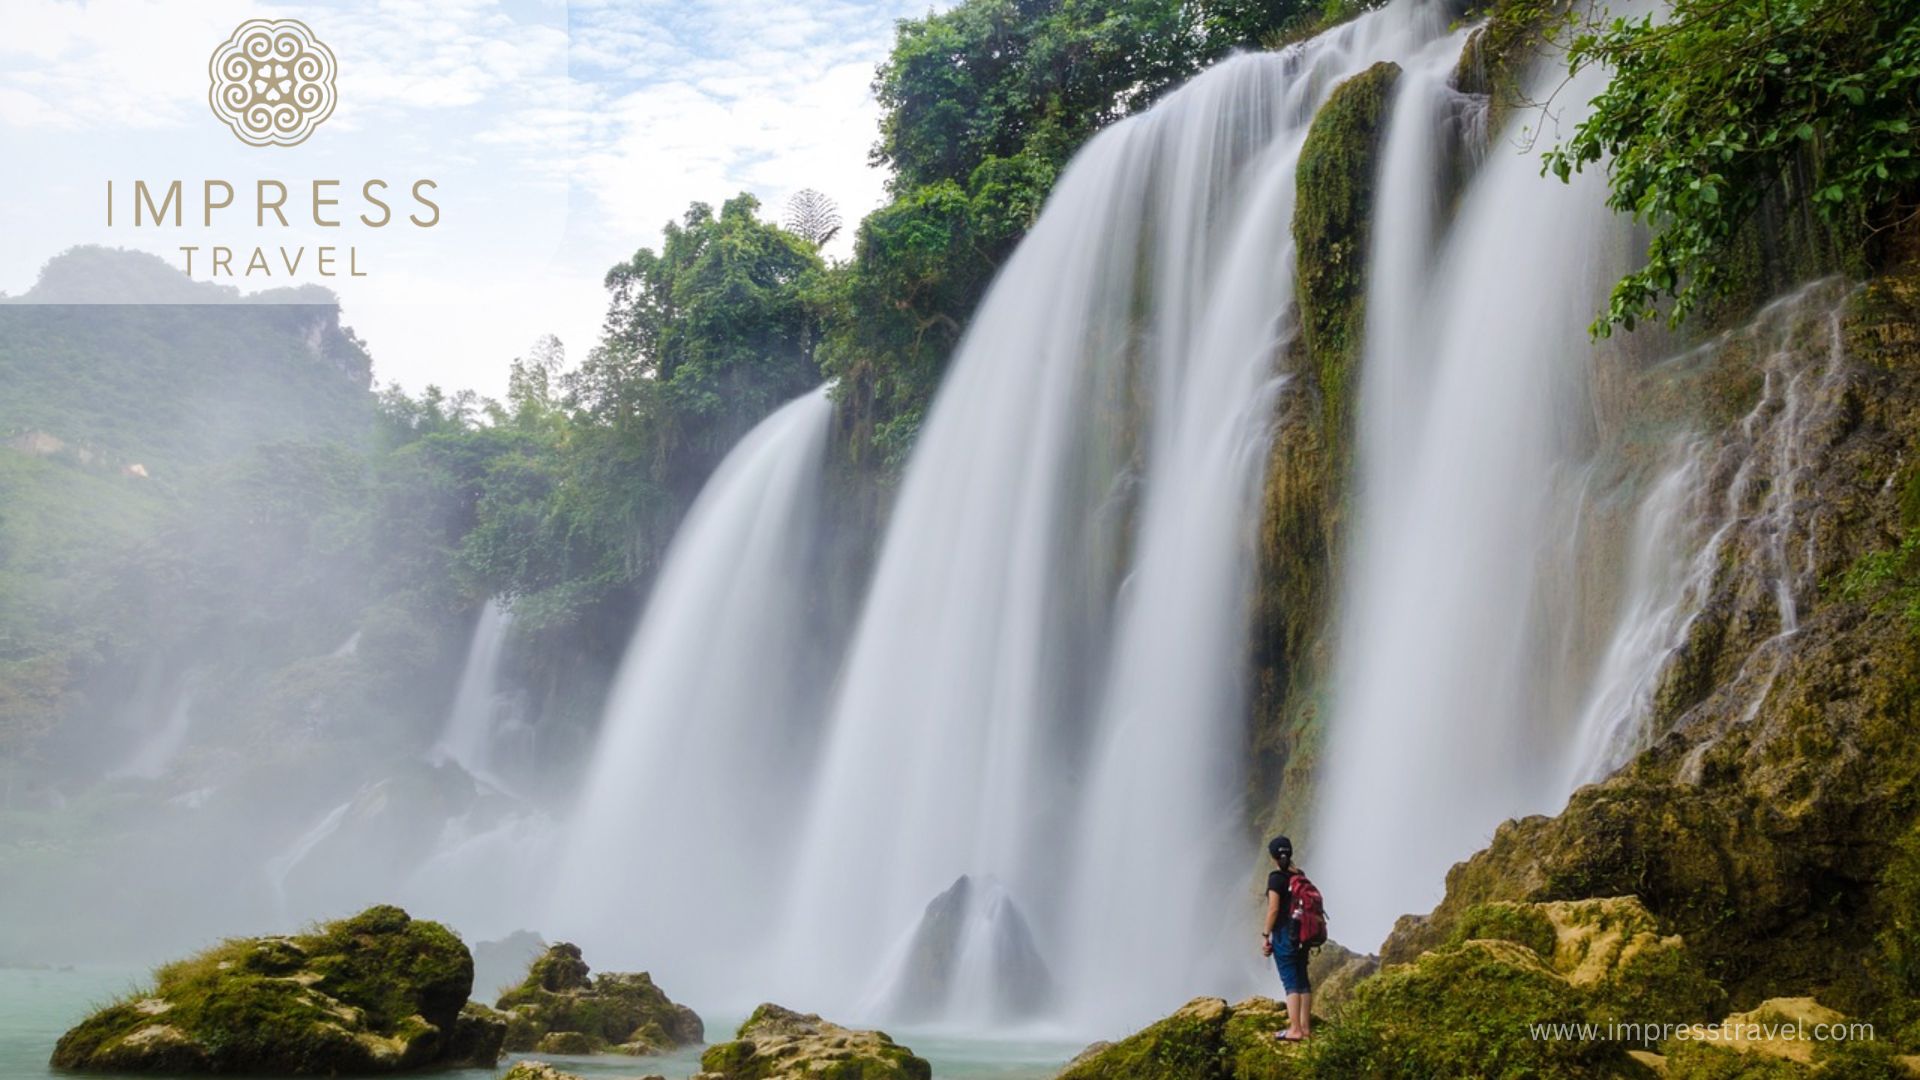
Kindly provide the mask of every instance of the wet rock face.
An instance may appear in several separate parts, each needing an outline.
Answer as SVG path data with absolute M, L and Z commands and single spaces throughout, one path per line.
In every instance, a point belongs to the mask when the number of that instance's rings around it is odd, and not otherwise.
M 703 1054 L 697 1080 L 820 1080 L 827 1077 L 848 1080 L 931 1080 L 931 1065 L 882 1032 L 848 1029 L 811 1014 L 801 1014 L 774 1004 L 763 1004 L 739 1027 L 734 1041 L 717 1044 Z
M 522 984 L 501 996 L 496 1005 L 507 1014 L 506 1050 L 561 1054 L 585 1054 L 609 1051 L 637 1055 L 656 1054 L 704 1040 L 704 1025 L 694 1010 L 673 1001 L 652 982 L 649 974 L 608 973 L 592 976 L 578 946 L 559 942 L 533 961 Z
M 498 1060 L 504 1027 L 497 1018 L 463 1012 L 472 982 L 472 960 L 457 936 L 437 923 L 414 920 L 397 907 L 381 906 L 302 935 L 231 940 L 204 953 L 158 969 L 150 990 L 100 1010 L 60 1038 L 50 1063 L 61 1070 L 282 1075 L 374 1074 L 466 1064 L 490 1067 Z
M 1787 478 L 1740 487 L 1739 454 L 1728 455 L 1719 490 L 1735 507 L 1708 594 L 1654 701 L 1647 746 L 1620 771 L 1577 792 L 1557 817 L 1527 817 L 1503 824 L 1487 848 L 1448 873 L 1446 897 L 1431 914 L 1403 919 L 1382 950 L 1386 964 L 1404 964 L 1449 940 L 1474 908 L 1495 901 L 1554 901 L 1633 893 L 1687 945 L 1736 1006 L 1809 993 L 1851 1014 L 1872 1013 L 1907 991 L 1894 987 L 1882 940 L 1901 923 L 1886 877 L 1898 845 L 1920 825 L 1920 638 L 1907 605 L 1912 569 L 1861 578 L 1859 567 L 1885 567 L 1920 522 L 1907 504 L 1920 437 L 1920 275 L 1911 265 L 1810 311 L 1802 324 L 1725 352 L 1725 362 L 1665 393 L 1727 399 L 1719 413 L 1737 418 L 1716 436 L 1731 448 L 1749 438 L 1766 459 L 1792 462 Z M 1687 373 L 1672 368 L 1649 375 L 1673 382 Z
M 1034 1016 L 1045 1008 L 1052 998 L 1052 978 L 1035 945 L 1029 925 L 1009 894 L 994 880 L 979 881 L 964 875 L 928 904 L 900 965 L 881 997 L 881 1015 L 905 1022 L 974 1011 L 991 1022 Z

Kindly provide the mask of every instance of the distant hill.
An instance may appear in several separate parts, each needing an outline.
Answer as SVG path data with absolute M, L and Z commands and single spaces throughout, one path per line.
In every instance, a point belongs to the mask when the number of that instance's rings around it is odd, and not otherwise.
M 68 453 L 74 462 L 118 468 L 139 464 L 154 478 L 213 464 L 263 443 L 285 441 L 359 441 L 372 430 L 371 358 L 351 330 L 342 326 L 336 297 L 314 286 L 243 294 L 232 288 L 194 281 L 151 254 L 82 246 L 50 260 L 35 287 L 22 296 L 0 298 L 0 444 L 26 453 Z

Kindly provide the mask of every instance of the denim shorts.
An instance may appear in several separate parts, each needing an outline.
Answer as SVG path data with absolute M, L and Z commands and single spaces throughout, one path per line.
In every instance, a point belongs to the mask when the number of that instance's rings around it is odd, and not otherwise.
M 1308 972 L 1309 952 L 1296 947 L 1293 927 L 1289 925 L 1275 930 L 1270 935 L 1274 960 L 1280 979 L 1287 995 L 1309 993 L 1311 988 Z

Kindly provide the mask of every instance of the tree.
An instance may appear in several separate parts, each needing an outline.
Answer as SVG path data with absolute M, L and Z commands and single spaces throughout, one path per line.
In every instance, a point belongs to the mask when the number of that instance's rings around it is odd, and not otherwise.
M 815 189 L 807 188 L 795 193 L 787 203 L 786 229 L 808 242 L 816 250 L 822 248 L 838 234 L 842 226 L 836 203 L 832 199 Z

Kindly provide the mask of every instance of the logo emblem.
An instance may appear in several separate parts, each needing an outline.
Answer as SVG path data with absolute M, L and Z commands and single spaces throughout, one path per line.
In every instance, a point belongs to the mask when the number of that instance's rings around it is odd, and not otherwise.
M 243 142 L 256 146 L 293 146 L 305 142 L 315 127 L 330 116 L 336 103 L 336 60 L 330 49 L 315 38 L 306 24 L 294 19 L 267 20 L 257 19 L 244 22 L 213 54 L 209 64 L 211 108 Z

